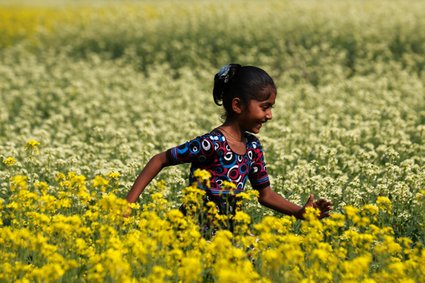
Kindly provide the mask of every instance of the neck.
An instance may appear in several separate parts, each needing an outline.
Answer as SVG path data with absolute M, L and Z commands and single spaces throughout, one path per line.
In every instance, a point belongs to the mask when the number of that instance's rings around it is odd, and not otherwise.
M 223 130 L 228 136 L 236 141 L 244 142 L 242 141 L 244 141 L 244 129 L 243 131 L 238 123 L 234 121 L 229 121 L 227 120 L 218 128 L 223 129 Z

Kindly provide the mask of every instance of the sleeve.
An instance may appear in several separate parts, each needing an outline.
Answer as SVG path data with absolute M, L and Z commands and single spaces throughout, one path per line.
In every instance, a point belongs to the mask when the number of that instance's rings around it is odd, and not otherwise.
M 166 151 L 167 159 L 170 165 L 175 165 L 185 163 L 203 163 L 211 159 L 215 150 L 215 142 L 208 133 L 205 135 L 196 137 L 195 139 L 186 142 L 178 146 L 171 148 Z
M 264 159 L 263 149 L 258 139 L 253 143 L 253 163 L 250 170 L 249 175 L 249 179 L 253 188 L 257 190 L 260 190 L 270 185 L 269 177 L 267 171 Z

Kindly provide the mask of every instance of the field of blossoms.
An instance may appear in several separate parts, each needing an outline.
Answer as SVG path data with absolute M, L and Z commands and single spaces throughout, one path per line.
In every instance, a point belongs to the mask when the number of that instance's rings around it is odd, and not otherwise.
M 335 0 L 267 1 L 74 1 L 4 1 L 0 2 L 0 259 L 0 282 L 425 282 L 425 29 L 425 3 L 421 1 L 339 1 Z M 334 209 L 329 218 L 318 220 L 314 210 L 309 210 L 305 221 L 296 220 L 260 206 L 251 187 L 239 197 L 243 209 L 235 213 L 233 233 L 228 230 L 229 218 L 217 216 L 213 206 L 200 207 L 202 192 L 187 182 L 189 165 L 168 167 L 148 186 L 137 204 L 129 206 L 124 198 L 138 174 L 152 155 L 207 132 L 221 123 L 222 110 L 212 102 L 212 78 L 220 67 L 230 62 L 259 66 L 271 74 L 279 88 L 272 119 L 259 133 L 273 189 L 295 203 L 304 204 L 310 193 L 332 201 Z M 204 235 L 196 222 L 201 209 L 208 210 L 209 221 L 222 228 L 214 235 Z M 178 209 L 183 202 L 192 207 L 189 215 L 184 217 Z M 200 179 L 208 178 L 204 172 L 197 172 Z

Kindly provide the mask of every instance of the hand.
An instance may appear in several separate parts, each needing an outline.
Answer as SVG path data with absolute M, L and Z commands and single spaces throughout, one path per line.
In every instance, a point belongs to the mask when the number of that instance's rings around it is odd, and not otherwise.
M 122 217 L 127 218 L 129 218 L 131 216 L 132 212 L 131 204 L 129 203 L 128 207 L 125 208 L 122 213 Z
M 329 211 L 332 210 L 332 204 L 331 202 L 324 199 L 320 199 L 316 201 L 314 201 L 314 195 L 312 194 L 310 194 L 309 198 L 306 203 L 303 207 L 301 211 L 300 212 L 302 218 L 304 213 L 307 207 L 312 207 L 316 209 L 319 209 L 320 213 L 319 218 L 320 219 L 327 217 L 329 217 Z

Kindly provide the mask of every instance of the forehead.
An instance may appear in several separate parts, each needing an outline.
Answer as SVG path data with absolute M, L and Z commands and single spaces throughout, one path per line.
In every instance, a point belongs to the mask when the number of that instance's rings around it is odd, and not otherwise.
M 271 106 L 275 104 L 276 96 L 276 92 L 272 92 L 267 98 L 268 99 L 260 100 L 253 99 L 249 101 L 249 108 L 254 107 L 254 108 L 259 107 L 267 106 Z
M 263 100 L 259 100 L 257 101 L 261 104 L 265 103 L 269 103 L 274 104 L 276 99 L 276 90 L 273 88 L 269 87 L 264 90 L 263 95 L 264 99 Z

